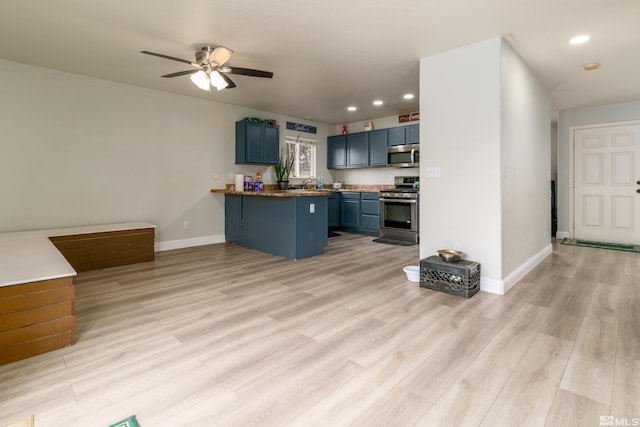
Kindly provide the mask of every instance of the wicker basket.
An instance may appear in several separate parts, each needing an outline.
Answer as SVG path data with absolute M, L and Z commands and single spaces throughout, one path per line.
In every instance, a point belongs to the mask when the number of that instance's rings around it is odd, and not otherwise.
M 476 294 L 480 289 L 480 284 L 481 268 L 480 263 L 464 260 L 459 261 L 455 263 L 448 263 L 443 261 L 437 256 L 431 256 L 420 261 L 420 286 L 426 288 L 468 298 Z

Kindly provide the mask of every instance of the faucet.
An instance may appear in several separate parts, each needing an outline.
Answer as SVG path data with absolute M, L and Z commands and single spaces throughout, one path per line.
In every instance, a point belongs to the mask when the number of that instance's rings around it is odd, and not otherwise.
M 303 180 L 302 189 L 305 189 L 307 184 L 309 184 L 313 181 L 310 179 L 308 179 L 304 181 Z

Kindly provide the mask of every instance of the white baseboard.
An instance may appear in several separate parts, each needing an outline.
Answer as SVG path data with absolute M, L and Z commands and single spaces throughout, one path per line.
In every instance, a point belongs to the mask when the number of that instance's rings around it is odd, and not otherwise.
M 167 251 L 168 250 L 179 249 L 198 246 L 221 243 L 225 242 L 225 238 L 224 234 L 220 235 L 214 235 L 185 239 L 169 241 L 160 242 L 156 242 L 154 246 L 155 252 Z
M 559 239 L 570 238 L 570 236 L 569 232 L 563 231 L 557 231 L 556 234 L 556 238 Z
M 543 260 L 552 253 L 553 249 L 551 243 L 514 270 L 502 280 L 498 280 L 494 279 L 481 277 L 480 288 L 483 291 L 503 295 L 523 278 L 527 274 L 531 271 Z

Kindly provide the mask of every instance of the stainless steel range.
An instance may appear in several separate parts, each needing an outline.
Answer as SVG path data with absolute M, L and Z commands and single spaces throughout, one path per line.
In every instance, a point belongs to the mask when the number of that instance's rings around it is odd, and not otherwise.
M 394 189 L 384 190 L 380 191 L 380 236 L 378 241 L 382 243 L 402 243 L 415 244 L 419 242 L 418 212 L 419 190 L 419 176 L 402 176 L 394 178 Z

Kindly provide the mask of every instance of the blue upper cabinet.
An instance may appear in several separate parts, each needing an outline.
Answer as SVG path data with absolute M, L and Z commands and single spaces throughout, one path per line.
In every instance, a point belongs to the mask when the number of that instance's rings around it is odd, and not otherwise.
M 331 136 L 327 138 L 327 169 L 339 169 L 347 167 L 347 162 L 346 135 L 337 135 L 335 136 Z
M 369 166 L 369 132 L 360 132 L 347 135 L 347 168 L 363 168 Z
M 405 125 L 400 127 L 396 127 L 387 129 L 388 133 L 388 146 L 401 145 L 405 145 Z
M 388 130 L 388 146 L 403 145 L 408 145 L 419 144 L 419 124 L 415 124 L 413 125 L 409 125 L 386 129 Z
M 388 134 L 387 129 L 381 129 L 372 131 L 370 136 L 369 153 L 369 165 L 373 167 L 378 166 L 387 166 L 387 146 Z
M 236 164 L 277 164 L 279 157 L 279 126 L 260 123 L 256 123 L 243 120 L 236 122 Z
M 405 140 L 407 145 L 419 144 L 420 142 L 419 131 L 419 126 L 420 125 L 416 124 L 415 125 L 411 125 L 405 126 Z

